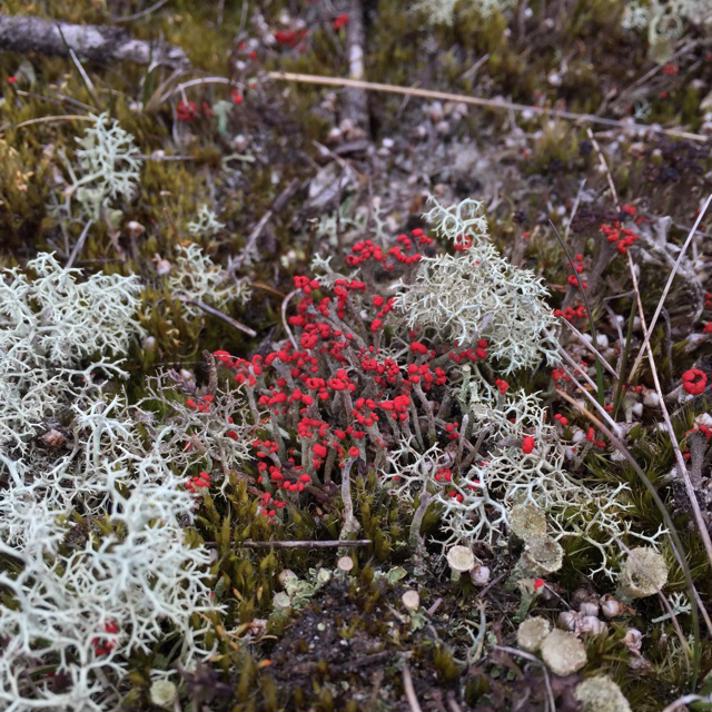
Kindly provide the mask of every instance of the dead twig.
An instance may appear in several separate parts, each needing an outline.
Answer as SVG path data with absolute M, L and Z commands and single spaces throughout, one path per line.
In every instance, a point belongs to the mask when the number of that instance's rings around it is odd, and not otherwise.
M 338 540 L 302 540 L 284 541 L 280 540 L 274 541 L 260 541 L 246 540 L 235 545 L 239 548 L 275 548 L 288 549 L 292 548 L 297 549 L 317 549 L 346 547 L 353 548 L 371 545 L 373 541 L 369 539 L 353 540 Z
M 404 691 L 409 705 L 412 712 L 422 712 L 422 709 L 420 705 L 415 691 L 411 674 L 408 666 L 405 660 L 403 660 L 402 667 L 402 675 Z
M 128 61 L 140 64 L 179 66 L 189 66 L 190 62 L 182 49 L 161 41 L 151 42 L 135 38 L 123 29 L 107 25 L 83 25 L 56 21 L 33 16 L 16 16 L 0 15 L 0 50 L 24 54 L 35 52 L 47 55 L 70 56 L 73 51 L 77 57 L 92 61 L 105 62 Z
M 348 10 L 349 20 L 346 31 L 346 40 L 350 80 L 363 80 L 365 75 L 364 68 L 364 49 L 366 38 L 364 27 L 364 15 L 361 0 L 350 0 Z M 367 134 L 369 121 L 367 92 L 361 87 L 348 87 L 345 97 L 344 116 L 355 126 Z
M 85 225 L 81 233 L 70 254 L 64 269 L 70 269 L 84 246 L 90 228 L 94 221 L 89 220 Z
M 268 72 L 267 77 L 274 80 L 330 86 L 359 88 L 364 90 L 421 97 L 422 98 L 456 102 L 493 109 L 502 109 L 519 113 L 524 112 L 616 128 L 620 130 L 628 130 L 647 131 L 704 143 L 708 141 L 708 137 L 690 132 L 631 122 L 609 119 L 591 114 L 583 114 L 532 105 L 526 105 L 499 99 L 490 99 L 446 92 L 344 78 L 276 71 Z
M 632 381 L 643 358 L 643 356 L 648 346 L 651 335 L 656 325 L 666 299 L 668 295 L 675 277 L 685 256 L 688 248 L 698 228 L 705 216 L 712 200 L 712 193 L 707 198 L 700 211 L 694 224 L 690 230 L 671 271 L 651 321 L 647 329 L 645 329 L 643 342 L 637 355 L 628 377 L 628 381 Z
M 220 319 L 237 330 L 241 331 L 251 337 L 255 337 L 258 333 L 251 328 L 234 319 L 220 310 L 199 300 L 190 299 L 186 299 L 185 302 L 196 306 L 206 313 L 216 317 Z

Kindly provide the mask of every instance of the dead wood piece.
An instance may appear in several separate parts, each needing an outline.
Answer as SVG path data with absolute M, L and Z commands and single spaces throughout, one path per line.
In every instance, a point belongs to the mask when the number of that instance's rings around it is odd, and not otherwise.
M 347 27 L 347 48 L 350 78 L 354 80 L 363 80 L 365 75 L 364 68 L 364 52 L 365 42 L 364 15 L 361 0 L 351 0 L 349 6 L 349 21 Z M 351 123 L 354 129 L 358 129 L 367 135 L 369 122 L 367 93 L 362 87 L 350 87 L 346 89 L 345 98 L 344 115 Z
M 12 16 L 0 15 L 0 51 L 9 51 L 21 53 L 36 52 L 47 55 L 70 56 L 72 51 L 81 59 L 100 62 L 117 61 L 127 61 L 143 64 L 178 66 L 188 66 L 190 62 L 182 49 L 159 40 L 152 42 L 136 39 L 123 29 L 101 25 L 82 25 L 50 20 L 32 16 Z

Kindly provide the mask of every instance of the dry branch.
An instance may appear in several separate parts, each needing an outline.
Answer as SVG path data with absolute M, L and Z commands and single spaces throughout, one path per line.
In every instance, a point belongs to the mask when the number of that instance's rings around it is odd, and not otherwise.
M 143 64 L 178 66 L 188 66 L 190 62 L 182 49 L 159 40 L 151 42 L 134 38 L 123 29 L 105 25 L 79 25 L 30 16 L 12 16 L 0 15 L 0 51 L 9 51 L 21 53 L 36 52 L 47 55 L 70 56 L 73 51 L 79 58 L 97 62 L 128 61 Z

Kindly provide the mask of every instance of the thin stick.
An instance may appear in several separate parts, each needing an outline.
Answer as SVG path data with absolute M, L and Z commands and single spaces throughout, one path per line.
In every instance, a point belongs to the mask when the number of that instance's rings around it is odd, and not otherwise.
M 232 85 L 235 83 L 228 78 L 216 76 L 209 76 L 190 80 L 181 83 L 168 91 L 160 97 L 159 103 L 162 103 L 176 94 L 183 93 L 185 89 L 195 86 L 199 86 L 209 84 L 217 84 Z
M 708 137 L 688 132 L 649 125 L 615 120 L 588 114 L 581 114 L 573 112 L 511 102 L 499 99 L 487 99 L 460 94 L 381 83 L 335 77 L 276 71 L 267 73 L 268 78 L 273 80 L 362 89 L 373 91 L 455 102 L 495 109 L 501 109 L 522 113 L 526 112 L 621 129 L 626 130 L 632 129 L 653 132 L 700 142 L 708 142 Z
M 234 319 L 220 310 L 205 303 L 199 300 L 189 299 L 185 302 L 196 306 L 205 312 L 222 320 L 234 328 L 246 334 L 251 337 L 255 337 L 258 333 L 251 328 Z
M 344 465 L 341 475 L 341 497 L 344 504 L 344 519 L 339 538 L 346 539 L 351 535 L 356 533 L 360 529 L 360 525 L 354 514 L 353 500 L 351 494 L 351 490 L 350 473 L 355 461 L 355 458 L 348 458 Z
M 296 352 L 300 349 L 293 334 L 288 324 L 287 315 L 288 302 L 300 291 L 295 289 L 284 297 L 281 306 L 281 314 L 283 326 L 292 345 Z
M 85 225 L 79 237 L 72 250 L 65 266 L 65 270 L 71 268 L 76 259 L 83 248 L 85 242 L 90 228 L 93 222 L 91 219 Z
M 652 319 L 649 326 L 645 331 L 644 340 L 637 355 L 627 380 L 631 382 L 642 360 L 645 351 L 648 345 L 652 332 L 655 327 L 674 279 L 690 244 L 712 201 L 712 193 L 707 198 L 679 253 L 674 265 L 669 276 Z
M 586 180 L 585 178 L 581 180 L 569 219 L 567 222 L 563 238 L 564 242 L 568 241 L 568 236 L 574 219 L 577 213 L 584 187 L 585 187 Z
M 17 129 L 32 125 L 44 123 L 51 123 L 55 122 L 76 120 L 81 121 L 93 122 L 96 120 L 90 116 L 73 114 L 69 114 L 65 115 L 57 115 L 40 117 L 26 120 L 15 125 L 6 124 L 1 127 L 0 131 L 4 131 L 11 128 L 13 129 Z
M 616 188 L 607 162 L 603 153 L 590 128 L 587 129 L 587 134 L 597 154 L 599 161 L 608 181 L 609 187 L 616 209 L 620 211 L 620 204 Z
M 151 13 L 157 11 L 170 0 L 158 0 L 158 1 L 141 11 L 128 15 L 116 17 L 112 17 L 112 22 L 119 23 L 130 22 L 146 16 Z
M 288 549 L 292 548 L 299 549 L 314 549 L 333 548 L 348 547 L 353 548 L 371 545 L 373 540 L 367 539 L 359 540 L 298 540 L 286 541 L 282 540 L 270 541 L 259 541 L 247 540 L 235 545 L 239 548 L 275 548 Z
M 411 674 L 407 664 L 404 659 L 402 670 L 402 675 L 404 691 L 409 705 L 412 712 L 422 712 L 422 709 L 419 703 L 414 687 Z
M 695 521 L 705 548 L 710 566 L 712 566 L 712 543 L 692 482 L 690 475 L 677 440 L 661 387 L 653 354 L 649 341 L 646 341 L 646 349 L 649 364 L 660 406 L 665 424 L 675 456 L 679 473 L 683 480 L 686 493 L 689 499 Z M 631 255 L 628 252 L 628 263 L 635 293 L 642 326 L 645 330 L 645 317 L 636 275 Z

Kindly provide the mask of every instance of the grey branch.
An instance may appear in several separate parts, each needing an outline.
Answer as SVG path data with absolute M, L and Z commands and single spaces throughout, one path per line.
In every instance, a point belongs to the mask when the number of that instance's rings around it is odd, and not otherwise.
M 367 546 L 371 544 L 373 540 L 367 539 L 361 540 L 302 540 L 280 541 L 257 541 L 247 540 L 237 545 L 238 547 L 249 548 L 296 548 L 305 549 L 328 548 L 356 547 Z
M 143 64 L 178 66 L 188 66 L 190 62 L 182 49 L 159 40 L 150 42 L 134 38 L 125 30 L 111 26 L 97 25 L 81 25 L 49 20 L 32 16 L 12 16 L 0 15 L 0 51 L 9 51 L 21 53 L 36 52 L 47 55 L 70 56 L 70 49 L 81 59 L 100 62 L 117 61 L 127 61 Z

